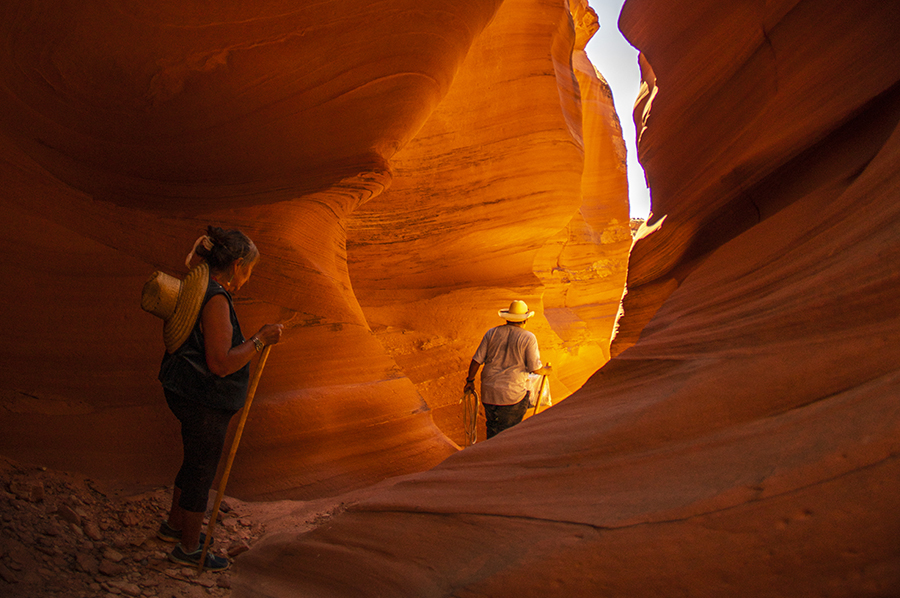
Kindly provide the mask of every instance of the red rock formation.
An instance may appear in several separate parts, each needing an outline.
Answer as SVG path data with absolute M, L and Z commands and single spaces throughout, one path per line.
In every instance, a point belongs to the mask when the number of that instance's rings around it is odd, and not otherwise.
M 490 441 L 455 454 L 435 469 L 395 481 L 310 534 L 275 536 L 237 562 L 238 596 L 685 596 L 700 597 L 893 596 L 900 591 L 900 550 L 896 506 L 900 483 L 900 411 L 897 406 L 900 284 L 900 200 L 900 5 L 887 1 L 789 0 L 763 3 L 679 2 L 672 0 L 628 0 L 620 20 L 624 32 L 644 54 L 647 94 L 640 99 L 641 153 L 653 191 L 654 214 L 631 253 L 628 290 L 613 359 L 566 401 Z
M 287 334 L 269 360 L 229 483 L 229 491 L 241 497 L 310 497 L 336 494 L 395 475 L 427 469 L 458 449 L 450 439 L 461 441 L 461 376 L 480 336 L 512 297 L 526 298 L 542 315 L 535 327 L 559 374 L 551 383 L 557 400 L 579 385 L 603 362 L 624 278 L 626 202 L 618 126 L 606 89 L 578 48 L 572 68 L 575 32 L 564 2 L 529 2 L 465 1 L 331 2 L 177 2 L 77 3 L 16 0 L 0 7 L 0 170 L 7 290 L 0 301 L 10 342 L 0 356 L 8 371 L 1 385 L 0 451 L 19 460 L 138 482 L 169 483 L 180 455 L 177 428 L 154 377 L 162 350 L 159 321 L 137 309 L 142 283 L 156 267 L 179 275 L 187 249 L 209 221 L 243 229 L 259 244 L 263 259 L 237 300 L 245 333 L 268 321 L 287 321 Z
M 608 86 L 597 74 L 584 53 L 584 45 L 596 30 L 596 21 L 574 29 L 565 5 L 555 1 L 506 1 L 470 51 L 449 92 L 414 140 L 394 157 L 395 176 L 391 189 L 357 209 L 348 220 L 348 254 L 354 291 L 373 330 L 428 403 L 439 426 L 462 446 L 464 439 L 460 399 L 465 371 L 484 330 L 503 322 L 495 314 L 513 298 L 524 298 L 539 314 L 528 325 L 539 337 L 543 360 L 553 362 L 558 372 L 549 383 L 557 400 L 566 396 L 607 360 L 612 324 L 620 302 L 630 238 L 623 142 Z
M 192 2 L 67 3 L 20 0 L 0 7 L 0 108 L 0 160 L 7 290 L 1 302 L 9 342 L 1 354 L 5 369 L 0 451 L 19 459 L 80 470 L 96 476 L 120 476 L 158 482 L 170 478 L 179 453 L 176 428 L 163 403 L 154 371 L 160 358 L 159 321 L 135 309 L 143 281 L 156 266 L 177 274 L 193 239 L 209 221 L 244 228 L 262 249 L 263 258 L 238 308 L 247 331 L 267 321 L 287 319 L 290 331 L 269 362 L 229 487 L 238 494 L 272 495 L 303 486 L 299 493 L 327 494 L 430 466 L 457 449 L 435 427 L 420 395 L 369 331 L 352 290 L 346 267 L 343 217 L 390 183 L 389 157 L 411 138 L 444 94 L 474 38 L 494 14 L 498 2 L 441 2 L 439 10 L 413 1 L 391 3 L 391 10 L 365 2 L 221 2 L 214 7 Z

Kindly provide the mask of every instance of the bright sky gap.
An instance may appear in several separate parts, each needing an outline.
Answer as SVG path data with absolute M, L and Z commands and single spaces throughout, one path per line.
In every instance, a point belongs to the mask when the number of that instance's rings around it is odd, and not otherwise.
M 595 0 L 590 4 L 599 17 L 600 28 L 587 45 L 586 50 L 589 58 L 607 81 L 612 89 L 615 107 L 620 120 L 627 151 L 627 162 L 630 210 L 631 218 L 646 218 L 650 210 L 650 193 L 646 186 L 643 169 L 637 159 L 636 138 L 632 114 L 632 109 L 640 88 L 640 73 L 637 56 L 638 52 L 622 35 L 618 28 L 618 17 L 625 0 Z

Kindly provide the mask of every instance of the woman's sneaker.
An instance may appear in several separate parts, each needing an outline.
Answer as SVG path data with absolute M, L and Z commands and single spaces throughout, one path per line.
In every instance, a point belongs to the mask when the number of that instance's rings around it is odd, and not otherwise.
M 166 542 L 173 543 L 181 542 L 181 530 L 177 530 L 173 528 L 164 520 L 160 525 L 156 535 L 158 539 Z M 205 542 L 206 534 L 201 531 L 199 541 L 201 545 Z M 211 538 L 209 544 L 211 547 L 214 543 L 214 538 Z
M 195 551 L 190 553 L 185 552 L 181 544 L 179 542 L 168 556 L 170 561 L 181 564 L 195 567 L 199 564 L 202 551 L 202 545 L 199 545 Z M 208 571 L 215 572 L 223 571 L 229 568 L 231 563 L 227 558 L 217 556 L 207 552 L 204 569 Z

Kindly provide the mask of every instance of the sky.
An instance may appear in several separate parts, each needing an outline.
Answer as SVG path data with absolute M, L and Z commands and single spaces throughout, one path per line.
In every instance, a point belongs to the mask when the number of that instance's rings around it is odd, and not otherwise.
M 615 108 L 620 120 L 627 150 L 627 164 L 631 218 L 646 218 L 650 210 L 650 197 L 644 178 L 643 169 L 638 161 L 635 143 L 636 137 L 632 115 L 632 109 L 640 88 L 640 73 L 637 57 L 637 51 L 622 35 L 618 28 L 618 17 L 625 0 L 590 0 L 590 4 L 599 17 L 600 29 L 587 44 L 586 51 L 591 61 L 609 83 L 613 93 Z

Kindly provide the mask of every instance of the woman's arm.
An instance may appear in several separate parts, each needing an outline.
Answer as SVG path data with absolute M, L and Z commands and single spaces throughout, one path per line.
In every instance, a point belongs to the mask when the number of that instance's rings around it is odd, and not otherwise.
M 258 338 L 265 344 L 274 344 L 279 342 L 283 326 L 279 324 L 265 326 L 255 335 L 239 345 L 231 347 L 233 328 L 231 324 L 229 304 L 225 296 L 220 294 L 212 297 L 205 306 L 201 314 L 201 321 L 203 328 L 207 366 L 213 374 L 223 377 L 239 370 L 250 361 L 257 352 L 252 338 Z

